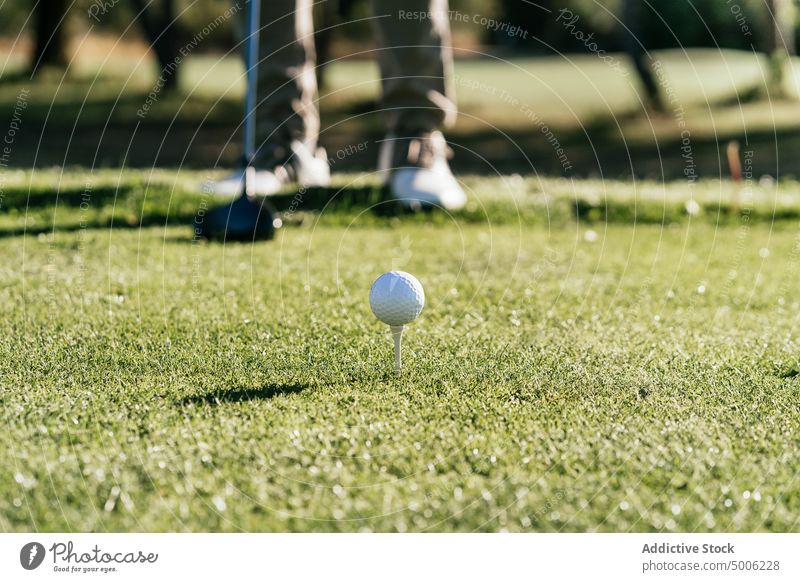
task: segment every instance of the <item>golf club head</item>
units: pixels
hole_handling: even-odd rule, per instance
[[[277,228],[281,227],[281,221],[273,207],[266,198],[254,199],[243,194],[231,203],[211,210],[203,215],[198,214],[194,220],[194,230],[196,235],[212,240],[249,242],[272,239]]]

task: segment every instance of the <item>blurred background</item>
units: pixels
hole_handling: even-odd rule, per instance
[[[729,175],[725,144],[736,139],[751,156],[752,171],[761,176],[796,176],[800,171],[800,117],[796,49],[798,6],[793,0],[678,0],[657,3],[644,0],[537,0],[453,0],[450,4],[460,116],[448,138],[460,147],[453,166],[460,171],[626,178],[631,175],[659,179]],[[227,0],[19,0],[0,4],[0,116],[5,124],[23,109],[22,128],[3,167],[154,167],[216,168],[236,165],[244,81],[237,45],[241,36]],[[315,5],[323,129],[321,140],[330,152],[382,136],[382,120],[373,112],[380,92],[368,3],[364,0],[328,0]],[[372,170],[375,165],[374,147],[346,155],[333,170]],[[683,146],[691,140],[688,162]]]

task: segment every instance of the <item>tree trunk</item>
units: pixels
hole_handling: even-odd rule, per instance
[[[164,77],[164,89],[169,90],[177,87],[179,69],[177,59],[177,25],[174,20],[175,16],[174,0],[160,0],[160,11],[153,7],[152,3],[148,9],[145,0],[132,0],[134,9],[139,15],[139,19],[148,41],[152,48],[157,59],[160,71],[159,75]]]
[[[31,70],[34,75],[42,67],[52,66],[62,68],[68,64],[67,47],[67,39],[65,28],[68,5],[67,0],[40,0],[36,7],[35,48]]]
[[[316,8],[315,19],[315,29],[314,38],[316,53],[316,74],[318,87],[322,88],[325,83],[325,75],[326,67],[330,60],[331,50],[331,44],[336,25],[341,21],[340,16],[340,6],[338,0],[327,0]]]
[[[767,33],[767,45],[766,49],[768,54],[773,54],[777,51],[785,52],[790,55],[796,55],[795,39],[794,28],[792,24],[794,19],[794,9],[791,0],[766,0],[767,16],[767,20],[769,25]]]
[[[766,0],[768,25],[767,44],[765,50],[768,60],[768,81],[770,94],[776,97],[789,97],[790,95],[785,83],[785,74],[790,55],[795,54],[793,21],[794,9],[791,1],[785,0]]]
[[[637,0],[623,0],[622,13],[622,21],[626,28],[622,31],[623,35],[623,46],[633,65],[646,95],[647,106],[657,111],[664,111],[665,108],[658,85],[649,64],[649,58],[642,44],[643,37],[640,31],[640,22]]]

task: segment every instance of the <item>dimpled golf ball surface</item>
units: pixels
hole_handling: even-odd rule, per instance
[[[393,271],[382,274],[372,285],[369,298],[372,311],[379,320],[391,326],[401,326],[410,323],[419,315],[423,308],[425,300],[424,291],[421,284],[415,277],[408,273],[400,271]]]

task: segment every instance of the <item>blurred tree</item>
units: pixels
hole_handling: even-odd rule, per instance
[[[323,88],[325,81],[325,72],[328,64],[332,57],[331,50],[337,26],[341,23],[343,19],[347,19],[354,0],[327,0],[315,6],[315,32],[314,36],[317,61],[316,73],[318,86]]]
[[[168,90],[173,89],[177,86],[179,77],[179,66],[177,47],[177,35],[178,27],[175,17],[175,0],[162,0],[158,3],[141,0],[133,0],[134,9],[138,12],[141,24],[147,38],[155,54],[165,82],[163,89]]]
[[[495,34],[492,39],[496,45],[508,45],[517,50],[529,52],[541,49],[541,45],[534,38],[543,38],[547,28],[552,24],[552,19],[546,16],[557,12],[556,0],[538,0],[534,3],[517,0],[501,0],[501,15],[504,20],[510,23],[519,25],[528,33],[523,36],[503,34]]]
[[[67,0],[39,0],[35,5],[35,47],[31,65],[32,76],[36,74],[43,67],[51,66],[63,68],[68,64],[67,46],[67,39],[65,23],[69,7]]]
[[[790,54],[794,54],[794,36],[791,24],[791,1],[783,0],[766,0],[765,5],[767,12],[767,17],[769,24],[767,31],[767,52],[772,53],[778,51]]]
[[[788,65],[789,56],[795,54],[794,24],[793,26],[794,10],[791,0],[766,0],[765,4],[768,21],[766,51],[769,61],[769,80],[772,94],[781,97],[786,97],[790,94],[785,86],[785,72]]]
[[[659,88],[652,71],[644,44],[645,40],[641,33],[641,14],[639,10],[639,0],[623,0],[622,11],[622,29],[623,45],[631,61],[645,91],[647,104],[651,108],[657,111],[664,111],[665,109]]]

